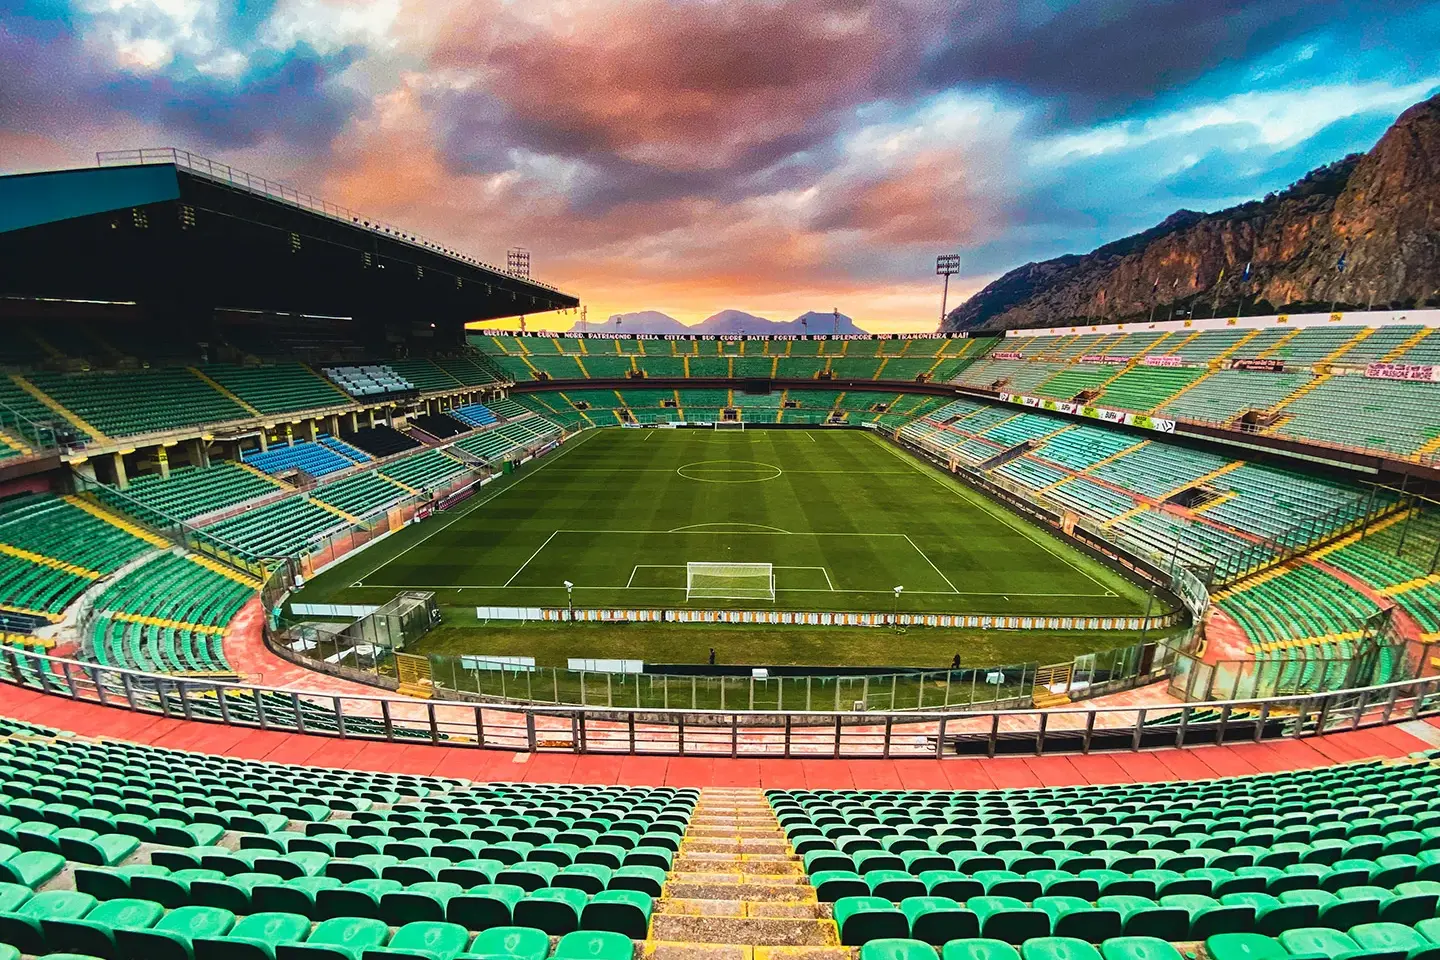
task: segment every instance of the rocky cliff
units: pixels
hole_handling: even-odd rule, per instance
[[[1210,215],[1181,210],[1156,227],[1082,255],[1070,255],[1014,269],[986,287],[947,315],[943,330],[985,330],[1063,325],[1081,320],[1113,322],[1183,314],[1190,309],[1198,316],[1232,313],[1243,302],[1247,313],[1327,308],[1334,302],[1358,307],[1389,304],[1401,309],[1440,300],[1440,147],[1440,95],[1406,110],[1369,153],[1349,157],[1314,171],[1285,191]]]

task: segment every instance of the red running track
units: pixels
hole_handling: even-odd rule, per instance
[[[1438,735],[1425,740],[1394,725],[1295,740],[1122,753],[1036,757],[917,759],[749,759],[517,753],[333,738],[238,728],[202,722],[161,718],[93,704],[74,702],[0,683],[0,716],[57,727],[87,736],[116,739],[165,748],[280,763],[494,781],[520,781],[601,784],[832,789],[980,789],[1205,779],[1317,767],[1376,757],[1397,757],[1436,746],[1440,732],[1428,723],[1410,729]]]

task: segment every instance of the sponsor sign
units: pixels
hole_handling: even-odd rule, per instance
[[[1431,381],[1440,379],[1440,367],[1427,365],[1376,362],[1367,365],[1365,372],[1365,377],[1386,379]]]
[[[1231,361],[1230,365],[1231,369],[1265,372],[1283,372],[1286,364],[1280,359],[1254,358],[1238,358]]]
[[[708,334],[661,334],[598,332],[571,332],[559,333],[546,331],[528,332],[499,329],[483,329],[477,332],[482,336],[498,336],[518,338],[556,339],[562,337],[570,339],[623,340],[721,341],[727,342],[744,341],[893,341],[916,340],[958,340],[970,338],[968,333],[909,333],[832,335],[822,334],[800,335],[781,334],[771,335],[749,334],[722,335]]]
[[[1130,361],[1131,357],[1125,357],[1094,354],[1087,354],[1080,357],[1080,362],[1094,364],[1122,365],[1126,364]]]
[[[1143,357],[1141,362],[1143,366],[1156,367],[1180,367],[1184,364],[1180,356],[1167,355],[1165,356],[1147,356]]]
[[[1023,359],[1023,354],[1018,351],[998,351],[990,354],[991,359],[1004,360],[1019,360]]]
[[[1158,432],[1175,433],[1176,421],[1142,414],[1124,412],[1066,401],[1040,398],[1002,392],[998,396],[1002,401],[1069,414],[1077,415],[1112,423],[1129,425]]]

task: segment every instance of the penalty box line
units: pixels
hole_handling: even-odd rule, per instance
[[[827,590],[823,591],[811,588],[787,588],[775,587],[776,592],[836,592],[826,566],[808,566],[804,565],[790,566],[772,565],[772,570],[820,570],[827,581]],[[631,575],[622,589],[671,589],[675,590],[686,589],[682,587],[633,587],[633,581],[639,569],[689,569],[683,564],[636,564],[632,569]],[[597,587],[595,589],[616,589]]]

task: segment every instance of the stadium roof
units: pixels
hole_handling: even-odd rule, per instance
[[[99,154],[97,167],[0,176],[0,297],[129,302],[179,316],[197,316],[220,308],[378,319],[462,323],[579,306],[577,298],[540,283],[511,274],[402,229],[187,152],[169,149]]]

